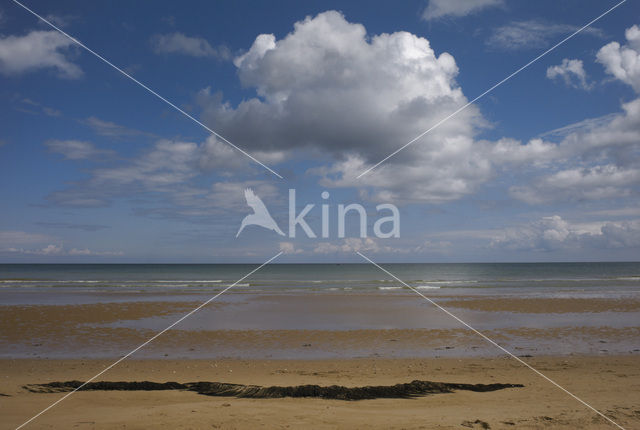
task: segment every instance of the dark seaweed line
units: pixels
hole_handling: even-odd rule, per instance
[[[382,398],[411,398],[425,395],[443,393],[450,393],[456,390],[464,390],[478,392],[489,392],[509,388],[524,387],[520,384],[475,384],[449,383],[415,380],[409,383],[404,383],[388,386],[368,386],[358,387],[306,385],[290,386],[264,386],[234,384],[215,382],[192,382],[188,383],[168,382],[162,383],[146,381],[92,382],[85,385],[78,391],[140,391],[183,390],[196,392],[203,395],[245,398],[256,398],[310,397],[341,400],[360,400]],[[82,381],[67,381],[25,385],[23,388],[33,393],[52,393],[73,391],[82,385]]]

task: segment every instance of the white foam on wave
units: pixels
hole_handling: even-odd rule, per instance
[[[434,281],[425,281],[434,284],[454,285],[459,284],[467,284],[472,283],[474,284],[479,282],[476,280],[436,280]]]
[[[140,281],[131,281],[134,282],[149,282],[170,283],[220,283],[223,281],[221,280],[151,280],[145,281],[147,280],[142,280]]]
[[[438,289],[442,288],[438,286],[426,285],[421,285],[414,288],[417,288],[415,289],[422,290]]]
[[[380,290],[390,290],[401,289],[404,287],[398,286],[378,286],[377,288]]]

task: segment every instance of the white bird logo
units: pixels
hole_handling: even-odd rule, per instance
[[[257,225],[273,231],[283,236],[285,235],[271,216],[261,199],[254,193],[252,189],[246,188],[244,193],[247,205],[253,209],[254,213],[248,215],[243,219],[240,227],[236,235],[236,239],[245,227],[245,226],[252,225]]]

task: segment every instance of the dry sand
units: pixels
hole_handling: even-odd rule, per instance
[[[348,386],[387,385],[419,379],[466,383],[520,383],[526,386],[485,393],[458,391],[453,393],[430,395],[413,399],[384,399],[353,401],[325,400],[312,398],[246,399],[206,396],[186,391],[134,392],[77,392],[30,424],[28,428],[88,428],[111,429],[176,428],[187,429],[210,428],[234,429],[275,428],[346,428],[449,429],[480,428],[503,429],[523,428],[527,429],[546,428],[586,429],[616,428],[577,401],[510,358],[478,359],[393,359],[307,360],[128,360],[101,376],[99,380],[137,380],[190,382],[200,380],[262,385],[335,384]],[[542,357],[526,358],[529,363],[626,428],[640,428],[640,357]],[[0,411],[3,428],[14,428],[59,398],[62,394],[40,394],[27,392],[22,385],[57,380],[87,379],[109,364],[106,360],[22,360],[2,360]]]

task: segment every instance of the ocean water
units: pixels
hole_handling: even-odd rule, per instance
[[[491,294],[509,294],[542,296],[623,297],[640,292],[640,263],[631,262],[607,263],[531,263],[423,264],[383,264],[385,268],[412,287],[435,294],[482,294],[487,289]],[[258,265],[246,264],[0,264],[0,288],[4,291],[36,291],[52,290],[60,292],[170,292],[177,293],[216,292],[239,280]],[[401,284],[371,264],[273,264],[264,267],[235,286],[234,291],[278,293],[336,292],[408,291]]]

